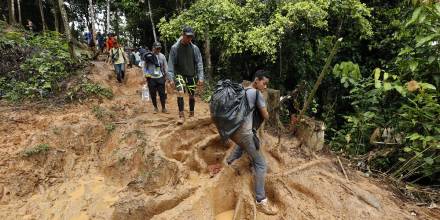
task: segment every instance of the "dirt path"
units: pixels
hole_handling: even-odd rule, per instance
[[[211,173],[221,162],[230,149],[220,143],[216,130],[209,119],[208,106],[197,101],[195,118],[188,121],[182,126],[176,126],[177,108],[174,95],[168,94],[168,103],[170,114],[152,114],[151,103],[143,103],[138,92],[143,81],[142,75],[138,69],[128,69],[126,82],[121,86],[117,85],[110,66],[101,62],[95,62],[89,78],[113,90],[115,96],[112,100],[96,101],[80,104],[68,105],[61,109],[52,107],[17,109],[5,106],[0,108],[0,215],[1,219],[224,219],[428,219],[440,219],[439,209],[422,208],[399,200],[378,180],[363,177],[359,172],[349,171],[351,181],[346,181],[335,159],[330,155],[320,155],[314,159],[303,157],[295,140],[282,139],[280,146],[276,146],[276,139],[265,133],[263,145],[269,166],[266,189],[270,200],[274,202],[281,211],[277,216],[267,216],[256,211],[253,200],[252,177],[248,159],[244,157],[238,161],[238,171],[230,168],[225,168],[215,175]]]

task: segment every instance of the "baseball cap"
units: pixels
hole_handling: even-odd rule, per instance
[[[192,28],[188,26],[184,27],[182,31],[184,34],[184,35],[189,36],[194,36],[194,32]]]
[[[154,42],[152,47],[155,48],[161,48],[161,43],[159,42]]]

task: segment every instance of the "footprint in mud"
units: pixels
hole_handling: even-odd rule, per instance
[[[201,173],[209,173],[213,169],[218,171],[220,167],[228,149],[221,141],[219,136],[216,132],[214,125],[211,124],[202,119],[195,121],[172,132],[160,143],[160,147],[168,158],[177,160],[178,161],[191,170]]]

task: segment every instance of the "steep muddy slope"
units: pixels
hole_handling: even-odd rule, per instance
[[[364,177],[355,171],[349,171],[351,181],[346,181],[333,155],[320,155],[311,159],[303,156],[296,140],[288,137],[282,138],[280,143],[268,134],[264,134],[263,148],[269,165],[266,188],[269,199],[281,210],[277,216],[268,216],[257,212],[253,199],[252,174],[247,156],[238,160],[236,168],[224,167],[222,161],[231,149],[221,143],[215,128],[209,118],[208,106],[198,101],[195,117],[181,126],[176,125],[177,109],[174,94],[168,94],[169,114],[153,114],[151,104],[142,102],[138,91],[144,81],[139,69],[129,69],[124,85],[117,85],[110,65],[100,62],[94,62],[89,78],[113,90],[115,97],[111,100],[94,100],[87,103],[67,105],[63,107],[0,107],[0,218],[6,219],[234,219],[440,219],[439,210],[423,208],[401,201],[379,180]]]

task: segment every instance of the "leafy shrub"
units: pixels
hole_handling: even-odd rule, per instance
[[[69,90],[66,95],[66,99],[70,100],[69,101],[85,99],[90,97],[107,98],[109,99],[113,97],[113,93],[111,89],[103,87],[101,85],[90,82],[86,80],[82,81],[84,82],[78,84],[71,88]]]
[[[376,68],[374,72],[374,78],[362,80],[355,84],[347,98],[355,110],[354,113],[344,116],[346,122],[342,129],[338,130],[330,143],[334,150],[342,150],[353,155],[364,154],[378,147],[371,141],[373,130],[378,129],[389,131],[386,138],[391,139],[393,143],[389,143],[385,140],[381,140],[389,148],[391,153],[384,158],[376,158],[371,165],[375,168],[392,172],[394,177],[403,180],[411,180],[415,181],[425,177],[434,178],[440,171],[440,116],[439,93],[433,85],[414,81],[406,82],[395,76]]]

